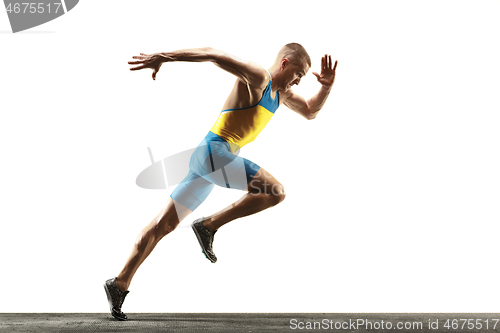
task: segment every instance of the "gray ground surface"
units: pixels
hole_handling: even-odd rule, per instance
[[[130,320],[123,322],[114,320],[110,315],[101,313],[92,314],[51,313],[45,314],[23,313],[17,314],[5,313],[0,315],[0,332],[35,332],[39,333],[48,332],[229,332],[233,333],[244,332],[404,332],[500,332],[500,314],[359,314],[306,313],[296,314],[260,314],[256,313],[246,314],[242,313],[190,314],[186,313],[178,314],[142,313],[128,314]],[[432,322],[432,328],[428,327]]]

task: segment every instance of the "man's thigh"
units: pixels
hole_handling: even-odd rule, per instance
[[[253,179],[255,175],[260,168],[261,167],[249,160],[234,154],[229,151],[229,145],[218,142],[210,142],[210,153],[204,158],[203,163],[199,163],[201,154],[197,156],[198,164],[192,163],[192,166],[195,167],[195,171],[205,179],[214,184],[223,187],[242,190],[246,190],[249,182]],[[203,170],[200,167],[196,168],[196,165],[203,166]]]
[[[190,171],[186,177],[175,189],[170,196],[176,203],[179,203],[190,210],[193,211],[206,199],[212,190],[214,186],[214,184],[210,182],[196,174]]]

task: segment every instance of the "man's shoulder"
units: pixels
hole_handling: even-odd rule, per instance
[[[249,61],[249,68],[251,71],[251,79],[246,82],[241,81],[243,82],[242,83],[250,87],[248,88],[259,89],[265,89],[270,79],[269,72],[263,67],[257,63]]]

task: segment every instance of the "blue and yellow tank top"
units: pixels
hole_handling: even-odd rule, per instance
[[[261,99],[256,105],[245,108],[222,110],[216,122],[210,131],[216,134],[231,144],[231,153],[235,151],[254,140],[269,122],[280,105],[280,96],[278,90],[274,99],[271,96],[271,77],[269,73],[269,81]]]

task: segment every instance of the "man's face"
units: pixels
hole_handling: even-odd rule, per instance
[[[286,92],[294,85],[298,85],[303,77],[308,73],[309,67],[305,59],[302,62],[297,64],[287,61],[283,69],[283,91]]]

